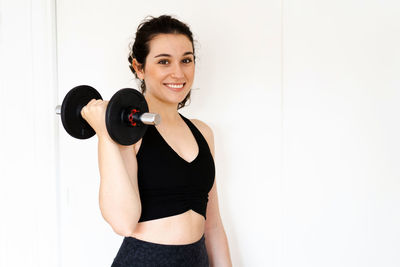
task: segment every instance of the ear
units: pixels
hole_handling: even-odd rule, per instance
[[[132,61],[132,65],[139,79],[143,80],[144,78],[144,71],[142,65],[143,64],[138,63],[138,61],[134,58]]]

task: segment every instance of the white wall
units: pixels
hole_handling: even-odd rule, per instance
[[[60,245],[59,240],[59,215],[61,211],[58,206],[58,136],[57,119],[54,115],[54,104],[57,98],[56,82],[55,25],[55,9],[54,2],[49,0],[30,1],[26,0],[13,1],[9,0],[0,0],[0,117],[0,255],[0,266],[59,266]]]
[[[400,133],[399,115],[400,111],[400,52],[400,5],[398,1],[284,1],[283,10],[283,140],[282,209],[282,266],[400,266],[400,194],[399,170],[400,144],[398,137]]]
[[[108,100],[116,90],[125,87],[137,87],[127,65],[128,46],[140,21],[147,15],[173,14],[190,25],[195,35],[198,59],[191,105],[180,111],[187,117],[201,119],[211,126],[215,134],[217,178],[221,213],[229,241],[234,266],[399,266],[400,232],[398,228],[400,218],[399,175],[399,125],[398,121],[400,93],[399,15],[400,5],[395,1],[223,1],[200,1],[196,4],[185,1],[123,1],[59,0],[56,7],[54,1],[0,0],[1,92],[0,99],[1,125],[1,173],[0,266],[110,266],[122,241],[102,219],[98,205],[99,178],[97,164],[96,137],[86,141],[72,139],[63,129],[53,110],[71,88],[80,84],[93,85]],[[21,106],[29,107],[30,117],[23,126],[12,117],[20,112]]]

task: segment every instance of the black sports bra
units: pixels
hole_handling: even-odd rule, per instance
[[[208,194],[213,185],[215,177],[215,167],[213,158],[207,142],[201,133],[190,120],[179,114],[190,129],[196,140],[199,150],[197,157],[192,162],[188,162],[182,158],[171,148],[158,131],[155,126],[149,126],[143,138],[137,155],[138,169],[138,184],[142,210],[141,216],[139,222],[147,221],[180,214],[185,212],[191,209],[200,214],[206,219],[206,210],[208,199]]]

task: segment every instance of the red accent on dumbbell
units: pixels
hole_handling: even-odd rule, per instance
[[[136,109],[132,109],[130,114],[129,117],[129,122],[130,122],[132,126],[136,126],[137,124],[133,119],[133,115],[139,112],[140,112],[140,111]]]

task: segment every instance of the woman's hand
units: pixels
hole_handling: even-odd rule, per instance
[[[81,113],[82,116],[89,124],[95,131],[99,139],[104,138],[111,139],[108,133],[105,122],[105,115],[107,106],[109,101],[107,101],[92,99],[87,105],[82,108]]]

